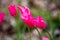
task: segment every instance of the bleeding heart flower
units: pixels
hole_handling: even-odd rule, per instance
[[[25,6],[24,7],[18,6],[18,10],[19,9],[21,13],[20,16],[24,23],[26,23],[30,28],[34,28],[34,26],[32,22],[32,18],[33,19],[31,14],[30,9]]]
[[[16,6],[17,5],[9,5],[8,8],[9,11],[11,16],[16,16],[17,15]]]
[[[4,19],[5,16],[6,15],[1,12],[0,13],[0,25],[1,25]]]
[[[37,27],[41,29],[45,29],[46,27],[46,23],[41,16],[38,16],[38,18],[34,18],[33,21],[34,23],[33,24],[37,26]]]
[[[42,40],[49,40],[47,37],[43,36],[42,35]]]

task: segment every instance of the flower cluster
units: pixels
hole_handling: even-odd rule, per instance
[[[20,12],[20,17],[23,22],[30,28],[35,28],[36,27],[40,29],[45,29],[46,27],[46,23],[42,17],[43,16],[38,16],[37,18],[32,16],[32,14],[29,8],[25,6],[19,6],[13,5],[9,5],[8,8],[8,10],[11,16],[16,17],[18,13],[17,12],[17,8]],[[5,14],[1,12],[0,13],[0,25],[1,25],[5,17]],[[42,40],[49,40],[47,38],[43,37]]]
[[[46,23],[42,17],[40,16],[39,16],[36,18],[32,17],[32,15],[29,8],[25,6],[24,7],[20,6],[18,6],[19,11],[20,9],[21,15],[20,16],[21,18],[24,22],[25,23],[31,28],[33,28],[37,26],[37,27],[41,29],[45,29],[46,27]]]
[[[28,27],[33,28],[37,26],[37,27],[41,29],[45,29],[46,27],[46,23],[42,17],[43,16],[39,16],[36,18],[33,17],[29,8],[25,6],[21,7],[23,6],[10,5],[9,4],[8,8],[10,15],[15,17],[17,14],[17,9],[19,9],[20,13],[20,17],[22,20]],[[5,15],[1,12],[0,13],[0,22],[1,24],[3,20]]]

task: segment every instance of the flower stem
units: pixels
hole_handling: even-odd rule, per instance
[[[17,23],[15,28],[14,26],[14,30],[15,32],[17,37],[15,38],[18,40],[23,40],[22,33],[21,34],[19,23],[20,25],[19,20],[20,19],[15,18],[16,23]]]
[[[29,35],[30,40],[32,40],[31,33],[30,34],[30,29],[28,27]]]
[[[37,28],[36,26],[35,28],[37,31],[40,37],[40,40],[42,40],[42,36],[38,29]]]
[[[44,30],[48,33],[49,37],[49,39],[52,40],[53,40],[53,39],[51,35],[48,31]]]

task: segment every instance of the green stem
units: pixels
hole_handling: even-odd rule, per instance
[[[44,30],[48,33],[49,37],[49,39],[52,40],[53,40],[53,39],[51,35],[48,31]]]
[[[42,40],[42,36],[38,29],[37,28],[36,26],[35,28],[37,31],[40,37],[40,40]]]
[[[19,40],[19,38],[20,34],[19,36],[20,32],[18,28],[19,27],[14,27],[14,29],[16,36],[14,39],[15,40],[17,40],[18,37],[18,40]]]
[[[15,32],[17,37],[15,38],[18,40],[23,40],[21,31],[20,30],[19,21],[20,20],[15,18],[16,23],[17,23],[15,28],[14,26],[14,30]]]
[[[32,40],[31,33],[30,34],[30,29],[28,27],[29,35],[30,40]]]
[[[26,25],[24,23],[23,26],[24,24],[23,28],[24,27],[22,31],[22,33],[25,33],[26,29]]]

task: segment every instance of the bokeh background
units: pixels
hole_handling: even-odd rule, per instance
[[[16,20],[17,20],[17,23],[16,22],[15,20],[14,17],[10,16],[9,12],[7,8],[10,4],[16,4],[16,5],[20,5],[20,6],[26,6],[30,8],[30,10],[31,10],[32,14],[34,17],[37,17],[38,15],[41,15],[44,19],[46,21],[47,24],[47,27],[46,30],[48,30],[48,31],[50,34],[54,38],[54,40],[60,40],[60,0],[0,0],[0,11],[4,12],[6,15],[2,25],[1,25],[1,27],[0,27],[0,40],[14,40],[15,37],[17,37],[18,38],[18,36],[15,35],[14,27],[16,27],[16,24],[18,24],[18,26],[20,26],[19,30],[22,32],[20,33],[21,35],[20,35],[21,37],[20,36],[21,40],[29,40],[29,33],[31,33],[32,36],[32,40],[39,40],[39,35],[38,35],[38,32],[35,29],[30,29],[30,32],[28,32],[28,30],[26,26],[21,20],[18,19],[18,17],[16,17],[17,18]],[[47,33],[44,32],[45,31],[41,32],[42,30],[39,29],[40,32],[42,33],[42,35],[43,35],[49,38],[49,36],[47,35]],[[26,27],[26,28],[23,28],[23,27]],[[19,33],[16,31],[16,32]],[[19,15],[21,15],[19,14]],[[18,12],[19,13],[19,12]],[[22,34],[21,34],[22,33]]]

